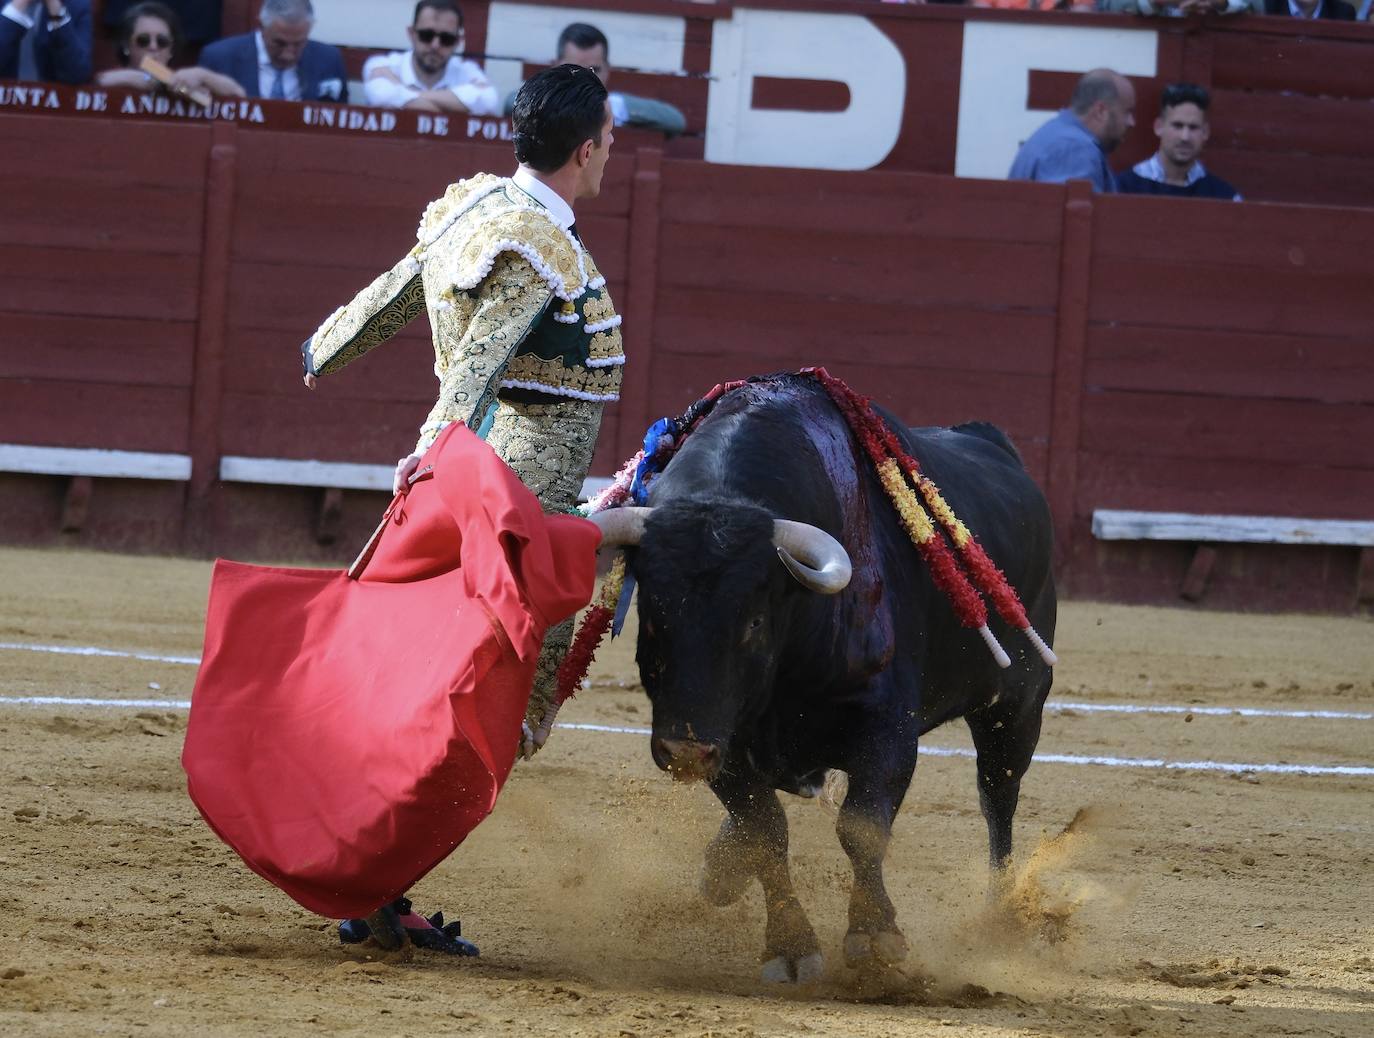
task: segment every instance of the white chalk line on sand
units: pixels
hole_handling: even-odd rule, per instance
[[[1374,766],[1340,765],[1260,764],[1208,761],[1173,761],[1151,758],[1128,758],[1058,754],[1036,754],[1033,759],[1039,763],[1045,763],[1167,770],[1185,770],[1248,774],[1291,774],[1325,776],[1374,776]],[[181,710],[189,710],[191,703],[187,700],[114,699],[76,698],[53,696],[0,696],[0,706],[51,706]],[[557,728],[577,731],[644,736],[652,734],[649,728],[566,722],[559,722]],[[970,749],[921,745],[919,753],[926,756],[974,758],[974,751]]]
[[[1053,699],[1046,703],[1045,710],[1056,713],[1067,712],[1141,714],[1191,714],[1205,716],[1226,716],[1348,720],[1374,720],[1374,712],[1322,710],[1289,710],[1253,707],[1201,706],[1162,704],[1103,704]],[[0,642],[0,650],[28,651],[80,656],[126,658],[144,661],[199,666],[200,657],[161,655],[88,646],[66,646]],[[77,705],[97,705],[106,701],[101,700],[91,704],[81,703]]]

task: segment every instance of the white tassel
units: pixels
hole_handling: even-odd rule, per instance
[[[567,397],[590,402],[614,402],[619,400],[619,393],[597,394],[561,386],[552,386],[528,380],[507,379],[500,382],[501,388],[513,388],[530,390],[557,396]]]
[[[625,362],[625,358],[622,354],[610,357],[589,359],[585,366],[589,368],[602,368],[616,366],[622,366]]]
[[[1046,664],[1050,666],[1055,666],[1059,660],[1053,651],[1044,641],[1034,628],[1028,625],[1022,631],[1030,641]]]
[[[1008,668],[1011,663],[1010,658],[988,627],[985,623],[978,630],[1000,668]]]
[[[620,326],[622,323],[622,315],[615,315],[605,320],[585,325],[583,331],[588,334],[593,334]]]

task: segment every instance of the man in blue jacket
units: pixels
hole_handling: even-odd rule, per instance
[[[9,0],[0,10],[0,79],[12,79],[80,84],[88,82],[92,74],[92,17],[90,0]]]
[[[199,63],[201,67],[229,76],[241,85],[248,96],[278,100],[347,102],[347,78],[341,53],[335,47],[308,39],[315,20],[311,0],[264,0],[260,13],[258,31],[213,42],[201,52]]]
[[[1076,85],[1069,106],[1038,129],[1019,149],[1009,173],[1009,179],[1062,183],[1070,179],[1088,179],[1098,192],[1114,192],[1117,185],[1106,156],[1119,145],[1134,124],[1135,93],[1129,79],[1109,69],[1095,69],[1085,74]]]

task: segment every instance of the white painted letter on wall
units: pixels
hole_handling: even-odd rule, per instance
[[[905,61],[894,43],[866,18],[850,15],[735,9],[731,18],[714,22],[705,156],[708,161],[751,165],[858,170],[874,167],[890,153],[900,134],[906,91]],[[754,77],[839,81],[848,85],[851,103],[844,112],[761,110],[752,107]]]

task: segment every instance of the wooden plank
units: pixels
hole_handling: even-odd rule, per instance
[[[1261,460],[1202,457],[1188,458],[1149,457],[1119,449],[1119,445],[1106,445],[1094,450],[1091,442],[1080,458],[1075,515],[1087,517],[1097,508],[1138,509],[1162,509],[1209,514],[1273,514],[1277,500],[1305,513],[1331,518],[1370,519],[1369,501],[1374,500],[1374,470],[1337,468],[1316,463],[1289,465],[1279,469]]]
[[[47,115],[42,116],[8,116],[0,121],[0,153],[4,154],[7,184],[4,221],[0,221],[0,245],[53,246],[190,254],[198,250],[204,182],[200,173],[209,144],[209,129],[202,124],[139,126],[136,146],[131,146],[130,127],[106,119],[77,120]]]
[[[1374,546],[1374,521],[1358,521],[1306,518],[1286,516],[1214,515],[1184,513],[1098,509],[1092,513],[1092,533],[1099,539],[1130,540],[1173,540],[1211,542],[1345,545],[1367,547]]]
[[[1010,310],[989,310],[932,303],[855,301],[820,296],[799,302],[796,296],[779,291],[737,292],[726,289],[679,288],[658,298],[655,340],[663,349],[678,353],[717,355],[736,354],[759,371],[847,361],[897,368],[944,369],[1048,376],[1052,372],[1055,324],[1053,313]]]
[[[330,462],[308,459],[266,458],[226,456],[221,459],[219,478],[227,482],[364,490],[390,493],[393,484],[394,466],[344,462]],[[587,477],[580,495],[583,500],[610,483],[610,479]]]
[[[1111,323],[1090,325],[1085,383],[1100,390],[1160,391],[1234,397],[1277,397],[1354,404],[1374,404],[1374,379],[1371,375],[1369,342],[1365,337],[1328,338],[1304,335],[1169,328]]]
[[[310,459],[265,458],[230,455],[220,459],[219,477],[222,481],[278,485],[322,487],[390,492],[393,484],[394,465],[323,461]]]
[[[324,376],[311,396],[337,403],[360,400],[420,403],[427,408],[432,403],[439,383],[434,375],[434,353],[427,319],[419,319],[406,328],[404,332],[340,371]],[[314,329],[282,330],[234,327],[227,333],[225,391],[275,396],[300,402],[307,393],[302,384],[300,344]]]
[[[1316,274],[1300,269],[1255,268],[1231,272],[1206,262],[1180,258],[1173,262],[1095,256],[1089,320],[1100,323],[1152,324],[1163,327],[1197,328],[1337,337],[1363,336],[1374,322],[1374,293],[1369,292],[1369,273],[1355,270],[1339,274]]]
[[[889,154],[879,166],[884,169],[903,169],[951,176],[954,172],[964,27],[962,22],[902,17],[883,17],[893,10],[868,8],[858,12],[895,44],[904,55],[906,96],[898,138]],[[819,9],[833,10],[828,3]]]
[[[1083,442],[1095,449],[1136,456],[1225,459],[1273,464],[1270,483],[1280,481],[1287,466],[1316,464],[1374,470],[1374,408],[1358,405],[1318,403],[1307,401],[1226,398],[1184,394],[1102,391],[1084,396]]]
[[[1206,166],[1237,187],[1246,200],[1317,204],[1327,206],[1372,206],[1374,200],[1374,159],[1323,155],[1304,155],[1285,151],[1274,153],[1213,146],[1206,152]]]
[[[196,319],[196,264],[187,262],[185,256],[150,253],[123,253],[64,248],[23,247],[0,244],[0,312],[78,316],[145,318],[155,315],[170,321]]]
[[[1244,275],[1242,271],[1225,268],[1256,268],[1291,273],[1335,275],[1369,271],[1369,243],[1374,240],[1374,211],[1360,212],[1328,208],[1259,205],[1237,207],[1231,204],[1180,204],[1178,199],[1141,196],[1105,196],[1097,201],[1098,216],[1094,236],[1095,257],[1147,261],[1204,263],[1215,269],[1215,279]]]
[[[1338,39],[1228,31],[1210,34],[1213,38],[1212,82],[1214,87],[1254,91],[1262,96],[1289,93],[1335,97],[1374,99],[1374,81],[1369,74],[1369,44],[1367,39],[1352,38]]]
[[[412,450],[430,405],[356,400],[344,407],[317,392],[293,398],[226,392],[222,412],[221,449],[224,455],[286,458],[305,453],[319,460],[393,465]]]
[[[0,379],[0,441],[20,444],[184,453],[189,449],[189,393],[186,389],[158,386],[117,385],[59,380]]]
[[[1303,96],[1287,90],[1281,93],[1259,92],[1245,89],[1214,89],[1211,110],[1213,123],[1210,143],[1223,147],[1270,152],[1374,158],[1374,108],[1368,97],[1344,98],[1329,96]]]
[[[36,314],[0,313],[0,327],[4,327],[4,349],[0,351],[0,378],[64,379],[105,383],[130,382],[153,385],[189,387],[196,325],[190,322],[82,317]]]
[[[1060,232],[1059,210],[1065,189],[1060,185],[974,180],[909,173],[866,171],[860,178],[846,172],[750,168],[672,161],[664,163],[665,189],[664,219],[667,223],[746,228],[804,228],[832,232],[1058,244]]]
[[[811,297],[844,298],[877,302],[909,301],[916,302],[967,303],[988,307],[1054,308],[1057,283],[1057,249],[1045,245],[964,241],[855,234],[831,234],[804,228],[766,228],[744,238],[732,229],[665,224],[662,231],[662,285],[673,287],[794,292],[797,306],[804,306]]]
[[[184,481],[190,478],[191,458],[184,454],[24,445],[0,443],[0,471],[82,477],[129,478]]]

